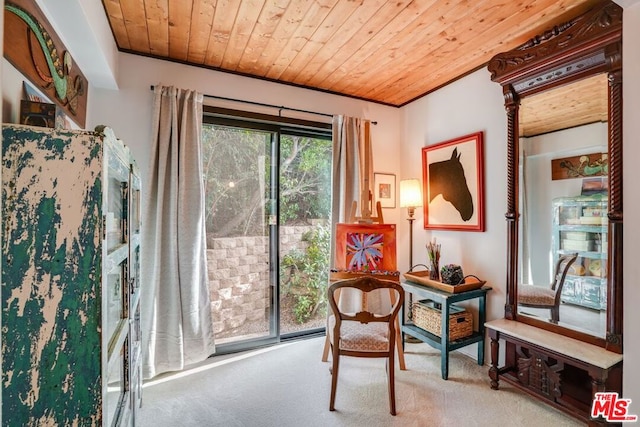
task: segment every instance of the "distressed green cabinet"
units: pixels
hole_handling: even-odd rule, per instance
[[[2,410],[4,425],[98,426],[135,425],[135,414],[140,403],[141,381],[139,252],[140,248],[140,178],[128,148],[107,128],[98,128],[95,132],[58,130],[16,125],[3,125],[2,246]]]

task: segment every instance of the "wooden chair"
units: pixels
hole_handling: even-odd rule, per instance
[[[527,284],[520,284],[518,287],[518,304],[525,307],[540,308],[546,308],[550,309],[551,315],[551,321],[556,324],[559,320],[559,311],[561,300],[561,294],[566,276],[571,265],[576,261],[578,253],[565,255],[559,257],[555,267],[554,279],[549,288]]]
[[[375,358],[387,358],[386,368],[387,372],[390,410],[391,415],[396,415],[395,398],[395,365],[394,361],[396,338],[396,321],[404,296],[403,288],[396,282],[378,279],[369,276],[359,278],[337,281],[328,288],[328,298],[332,313],[328,320],[327,334],[329,335],[332,354],[332,377],[330,403],[330,411],[334,411],[340,357],[345,356]],[[337,294],[344,288],[350,288],[367,294],[378,289],[388,289],[396,294],[393,304],[388,313],[384,314],[376,314],[364,310],[357,313],[347,313],[340,311]]]
[[[350,223],[362,223],[383,224],[384,222],[381,204],[378,200],[376,207],[377,216],[371,216],[371,212],[368,211],[366,200],[371,198],[371,192],[364,191],[362,195],[364,203],[362,203],[364,210],[364,216],[356,216],[357,208],[357,202],[353,201],[350,213],[349,220]],[[396,342],[398,353],[399,365],[401,370],[406,370],[404,351],[400,336],[399,320],[397,320],[396,330],[397,334]],[[327,362],[330,349],[330,334],[327,330],[322,357],[322,362]],[[332,283],[337,280],[344,280],[344,277],[334,279],[331,277],[334,273],[330,273],[330,282]],[[394,291],[390,289],[390,298],[392,305],[394,300]],[[367,309],[365,299],[363,302],[363,310]],[[339,290],[336,295],[337,300],[339,296]]]
[[[400,327],[400,320],[399,316],[396,320],[396,346],[399,366],[400,370],[406,370],[403,345],[402,343]],[[330,344],[330,337],[329,328],[327,327],[324,346],[323,348],[322,361],[326,363],[329,359],[329,355],[331,347]],[[330,283],[349,278],[357,278],[366,277],[363,275],[353,275],[353,277],[344,277],[347,273],[332,273],[330,275]],[[389,300],[391,304],[394,304],[397,295],[394,289],[389,289]],[[368,310],[366,297],[362,299],[362,303],[361,310]],[[337,301],[340,301],[340,293],[341,289],[338,289],[334,295]],[[390,279],[380,279],[383,280],[392,280]],[[397,283],[400,283],[396,280]]]

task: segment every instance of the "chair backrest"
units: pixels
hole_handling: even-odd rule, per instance
[[[578,256],[578,253],[572,253],[574,254],[561,255],[557,260],[555,269],[554,280],[551,285],[551,289],[555,291],[555,296],[556,302],[558,302],[562,292],[562,290],[566,277],[571,266],[576,260]]]
[[[339,328],[341,320],[349,320],[358,321],[362,323],[377,322],[389,322],[393,325],[404,299],[404,290],[398,283],[390,280],[384,280],[369,276],[350,279],[346,279],[334,282],[328,289],[328,300],[336,320],[336,336],[339,332]],[[354,314],[343,312],[339,309],[339,303],[336,297],[336,291],[345,289],[346,288],[356,289],[364,293],[368,293],[376,290],[387,289],[395,291],[396,295],[395,300],[390,302],[392,303],[389,312],[383,315],[370,312],[363,306],[363,310]]]

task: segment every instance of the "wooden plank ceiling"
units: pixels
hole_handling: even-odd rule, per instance
[[[326,91],[395,106],[401,106],[485,65],[493,55],[516,47],[542,31],[588,8],[595,0],[231,0],[102,0],[119,50]]]
[[[520,136],[528,137],[596,122],[606,122],[608,118],[608,80],[605,72],[585,79],[522,99],[520,108],[519,123]]]

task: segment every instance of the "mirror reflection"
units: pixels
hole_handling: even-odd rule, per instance
[[[522,99],[519,119],[520,141],[520,191],[519,268],[518,311],[520,315],[530,316],[603,338],[606,332],[607,260],[607,178],[608,171],[607,82],[606,73],[579,81]]]

